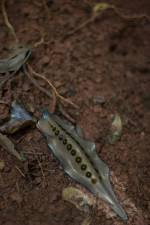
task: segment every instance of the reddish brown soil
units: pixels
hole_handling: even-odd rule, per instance
[[[11,22],[15,29],[20,42],[32,44],[40,39],[40,32],[45,35],[45,42],[33,51],[30,63],[37,72],[46,74],[61,93],[80,106],[78,111],[67,104],[65,109],[85,131],[85,136],[96,142],[100,157],[105,160],[111,170],[126,188],[126,195],[141,214],[139,218],[131,213],[128,225],[148,225],[150,218],[150,159],[149,154],[150,138],[149,133],[150,97],[150,25],[144,19],[128,23],[122,20],[111,11],[107,11],[97,20],[65,40],[61,40],[67,33],[89,18],[91,14],[91,9],[95,2],[86,0],[82,1],[61,1],[49,0],[46,9],[41,0],[27,1],[7,0],[7,11]],[[25,163],[21,163],[1,148],[0,153],[0,161],[4,161],[5,167],[0,173],[0,224],[5,225],[70,225],[81,224],[85,216],[73,206],[63,201],[61,195],[63,189],[72,183],[74,185],[71,179],[66,176],[56,160],[49,154],[45,140],[38,130],[30,128],[11,136],[19,152],[37,152],[41,154],[27,154],[28,158]],[[8,102],[10,106],[13,99],[18,98],[32,107],[36,116],[40,116],[40,110],[45,107],[51,107],[51,100],[37,89],[21,70],[13,79],[7,82],[2,92],[2,100]],[[114,4],[126,15],[145,14],[150,15],[150,0],[125,0],[108,1]],[[119,113],[123,121],[123,132],[120,140],[114,146],[105,142],[112,116],[114,113]],[[4,55],[8,47],[13,45],[13,38],[8,32],[1,14],[0,16],[0,57]],[[93,220],[92,225],[105,224],[123,224],[118,217],[108,219],[102,210]],[[9,109],[7,105],[0,104],[0,120],[9,117]],[[95,103],[95,99],[99,95],[105,103]],[[39,81],[44,88],[49,88],[43,81]],[[44,172],[45,181],[43,177],[40,164]],[[17,167],[23,172],[24,176],[20,174]]]

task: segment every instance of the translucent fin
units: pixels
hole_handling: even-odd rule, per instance
[[[35,126],[36,121],[37,122],[36,118],[35,118],[29,114],[23,106],[15,101],[12,103],[11,110],[11,115],[9,120],[1,126],[0,127],[0,131],[3,133],[8,134],[12,134],[26,127],[31,126]]]
[[[37,125],[36,125],[38,129],[42,132],[43,132],[43,133],[48,139],[50,137],[51,138],[55,137],[54,136],[49,125],[48,121],[46,119],[42,118],[42,119],[38,121]]]
[[[51,118],[63,128],[68,132],[71,133],[75,128],[71,123],[61,120],[59,117],[51,113],[50,113],[46,110],[44,110],[43,115],[44,118],[48,120],[50,119],[48,118]]]
[[[78,135],[80,138],[84,138],[84,134],[82,129],[77,125],[76,126],[76,131]]]
[[[32,120],[33,118],[26,110],[23,106],[15,101],[12,103],[11,114],[11,119],[20,120]]]

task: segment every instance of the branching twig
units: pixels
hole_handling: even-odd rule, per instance
[[[66,119],[68,119],[68,121],[70,121],[74,124],[75,124],[75,120],[65,111],[61,105],[60,103],[59,105],[59,110]]]
[[[43,178],[44,185],[46,185],[46,179],[42,165],[34,149],[33,150],[34,154],[37,161],[41,170],[41,171]]]
[[[91,23],[93,23],[101,14],[99,13],[101,13],[107,9],[109,9],[113,10],[116,14],[117,15],[122,19],[126,21],[130,21],[140,19],[146,19],[149,23],[150,21],[150,17],[148,15],[144,14],[141,15],[127,16],[121,13],[118,9],[118,8],[113,5],[112,5],[105,3],[98,3],[102,5],[102,7],[100,7],[100,10],[96,10],[94,11],[93,9],[93,12],[91,16],[91,18],[90,18],[84,22],[82,23],[77,27],[66,34],[65,35],[62,39],[62,41],[69,37],[70,36],[75,35],[73,34],[81,30]]]
[[[130,20],[145,19],[149,22],[150,22],[150,17],[148,15],[144,14],[138,15],[128,16],[123,14],[119,11],[117,7],[113,6],[111,7],[117,15],[121,18],[125,20],[129,20],[130,22]]]
[[[76,104],[75,104],[71,101],[68,99],[67,99],[59,94],[56,89],[52,84],[47,78],[40,74],[35,72],[32,68],[32,67],[28,65],[28,67],[29,73],[24,67],[25,71],[25,72],[28,77],[37,88],[48,96],[48,97],[53,97],[52,112],[54,112],[56,105],[56,98],[60,99],[62,102],[66,102],[66,103],[70,104],[76,108],[78,108]],[[6,25],[10,31],[14,38],[17,43],[19,42],[15,32],[14,28],[9,21],[7,13],[5,7],[5,1],[7,0],[2,0],[2,4],[1,4],[3,16],[4,16],[4,20]],[[51,95],[48,91],[41,87],[35,79],[30,75],[30,71],[35,77],[42,79],[48,83],[52,90],[52,96]],[[33,46],[33,47],[37,47],[39,45],[44,42],[44,40],[43,35],[39,42],[35,43]],[[43,2],[45,9],[47,12],[48,15],[49,13],[46,6],[45,0],[43,0]],[[0,85],[3,85],[9,78],[6,77],[6,80],[2,81],[2,83]]]
[[[10,74],[9,72],[0,83],[0,90],[3,88],[4,84],[16,74],[16,71],[14,71],[14,72]]]
[[[1,100],[0,99],[0,104],[3,104],[9,106],[9,103],[5,101]]]
[[[74,29],[66,34],[65,33],[64,37],[61,39],[64,40],[70,36],[75,35],[73,34],[81,30],[85,27],[91,23],[95,21],[96,17],[94,16],[93,16],[87,20],[79,25],[79,26]]]
[[[65,102],[72,105],[73,107],[78,108],[78,106],[68,99],[67,99],[59,94],[56,89],[50,81],[44,76],[34,71],[30,65],[28,63],[28,67],[30,71],[34,76],[39,78],[42,79],[47,82],[52,89],[56,96],[58,98],[64,102]]]
[[[44,88],[39,85],[37,81],[33,78],[26,68],[24,66],[24,69],[25,73],[30,80],[38,89],[49,97],[51,98],[52,97],[49,91],[48,91]]]
[[[33,76],[32,77],[29,71],[28,73],[28,70],[24,67],[25,74],[27,75],[30,80],[38,89],[49,97],[51,98],[52,96],[53,102],[52,100],[51,110],[50,110],[52,114],[55,110],[56,106],[56,96],[54,92],[52,92],[52,94],[44,88],[40,86],[36,80]]]
[[[35,48],[36,48],[42,44],[44,43],[44,38],[45,37],[41,36],[40,40],[34,43],[33,46]]]
[[[2,0],[1,4],[2,12],[4,19],[6,25],[12,35],[17,43],[19,42],[15,32],[15,30],[11,23],[9,21],[5,6],[5,4],[6,0]]]
[[[25,178],[25,175],[22,171],[18,166],[15,166],[16,170],[21,174],[21,176]]]

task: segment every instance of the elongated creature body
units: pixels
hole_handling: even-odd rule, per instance
[[[119,203],[112,189],[109,179],[109,170],[107,166],[98,156],[95,149],[95,144],[91,142],[84,139],[83,138],[79,129],[75,129],[74,126],[64,122],[58,117],[45,111],[42,119],[38,121],[37,127],[43,132],[47,139],[48,145],[53,153],[57,158],[60,162],[64,169],[67,174],[75,180],[84,186],[95,195],[98,196],[110,204],[111,208],[124,220],[127,220],[127,216],[123,209]]]

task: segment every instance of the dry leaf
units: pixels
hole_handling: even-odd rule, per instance
[[[14,51],[11,56],[5,59],[1,59],[0,62],[0,73],[5,73],[9,72],[18,71],[25,63],[31,54],[31,49],[28,47],[22,46],[18,46]]]
[[[106,10],[106,9],[111,8],[112,8],[112,5],[111,5],[107,3],[100,3],[96,4],[93,8],[93,12],[95,13]]]
[[[83,221],[81,225],[90,225],[92,221],[92,216],[90,215],[86,217]]]
[[[113,122],[112,120],[110,135],[108,136],[108,140],[110,144],[113,144],[120,139],[122,132],[122,122],[120,117],[117,113],[114,117]]]
[[[94,198],[90,198],[88,194],[84,193],[83,191],[78,189],[74,187],[68,187],[63,190],[62,195],[63,199],[75,205],[78,209],[87,213],[89,213],[92,206],[93,207],[95,205],[95,201]]]
[[[15,101],[12,103],[11,110],[11,116],[10,120],[1,126],[0,127],[0,132],[7,134],[12,134],[19,130],[28,126],[35,125],[36,121],[36,119],[28,113],[24,106]]]
[[[24,159],[16,150],[13,143],[12,142],[7,136],[0,133],[0,145],[6,150],[10,153],[12,154],[18,159],[22,161],[24,160]]]

